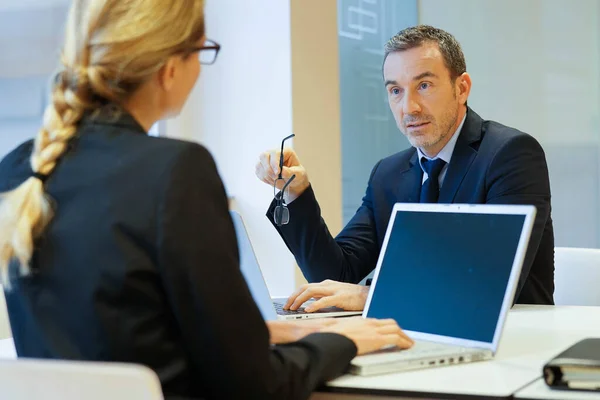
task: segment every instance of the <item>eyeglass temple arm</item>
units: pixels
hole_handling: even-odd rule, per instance
[[[276,194],[276,198],[277,200],[281,200],[283,198],[283,194],[291,182],[295,179],[296,175],[294,173],[284,185],[280,191],[280,192]]]
[[[295,137],[295,134],[291,134],[283,139],[281,143],[280,160],[279,164],[280,168],[279,174],[277,178],[282,179],[282,171],[284,159],[283,151],[284,147],[284,142],[289,139]]]

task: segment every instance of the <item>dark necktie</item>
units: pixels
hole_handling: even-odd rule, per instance
[[[438,201],[440,188],[439,185],[439,176],[443,168],[446,164],[445,160],[439,159],[429,160],[424,157],[421,160],[422,167],[426,173],[427,172],[428,176],[427,180],[422,184],[420,196],[420,203],[437,203]]]

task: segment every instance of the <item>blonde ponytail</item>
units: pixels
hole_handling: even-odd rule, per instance
[[[89,61],[89,48],[86,35],[83,41],[66,39],[63,51],[62,62],[65,68],[58,74],[52,93],[51,104],[45,109],[43,125],[35,139],[30,159],[30,164],[33,174],[15,189],[0,195],[0,276],[2,284],[9,291],[11,287],[9,272],[10,263],[14,260],[19,264],[19,275],[26,276],[30,271],[30,260],[33,253],[36,240],[42,235],[54,214],[51,197],[44,192],[44,179],[39,178],[50,176],[60,158],[65,152],[71,139],[77,133],[77,125],[87,109],[94,106],[87,69]],[[82,2],[76,2],[70,11],[67,32],[69,38],[77,37],[75,24],[81,15]],[[94,25],[92,21],[87,22]]]
[[[38,177],[32,175],[14,190],[0,195],[0,268],[2,284],[10,290],[9,265],[12,260],[19,261],[19,275],[27,275],[29,271],[29,264],[34,248],[35,241],[44,231],[53,216],[53,209],[51,200],[44,190],[44,182],[38,176],[49,176],[54,169],[59,159],[63,155],[67,148],[69,140],[74,136],[77,130],[77,125],[90,103],[79,97],[78,90],[66,89],[63,84],[57,84],[53,92],[51,105],[46,109],[43,126],[35,139],[30,161],[31,169]]]
[[[0,195],[0,279],[5,288],[10,289],[9,264],[14,261],[19,263],[19,275],[27,275],[36,240],[43,234],[55,213],[50,197],[45,193],[43,180],[53,172],[59,160],[67,150],[69,142],[76,133],[78,124],[87,111],[109,102],[118,104],[123,102],[164,65],[170,56],[193,49],[196,44],[204,35],[204,0],[73,0],[68,19],[62,56],[63,70],[58,74],[52,94],[52,100],[45,113],[43,125],[36,138],[30,160],[31,168],[35,176],[30,177],[14,190]]]

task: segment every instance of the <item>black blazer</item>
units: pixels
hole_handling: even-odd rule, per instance
[[[318,384],[343,372],[356,353],[356,347],[348,338],[334,334],[313,334],[298,342],[270,347],[268,330],[239,270],[238,249],[224,189],[212,158],[206,149],[197,144],[148,136],[130,115],[123,114],[112,117],[105,109],[101,114],[84,120],[68,151],[45,185],[55,202],[56,215],[37,248],[32,261],[33,275],[15,280],[13,291],[7,293],[7,304],[17,352],[20,357],[133,362],[148,365],[159,375],[166,396],[208,398],[305,399]],[[29,158],[33,142],[27,142],[8,155],[0,164],[0,191],[10,190],[30,176]]]
[[[537,214],[515,298],[517,303],[534,304],[553,304],[554,278],[554,239],[551,213],[549,175],[544,153],[538,142],[531,136],[493,121],[482,120],[474,111],[468,109],[466,119],[457,141],[440,193],[439,203],[504,204],[525,204],[537,206]],[[393,206],[397,202],[419,202],[423,173],[418,161],[416,148],[410,148],[379,161],[372,170],[362,205],[351,220],[334,240],[320,215],[320,209],[311,188],[289,205],[290,223],[276,228],[295,257],[306,278],[312,282],[328,279],[357,283],[375,268]],[[266,214],[273,223],[273,203]]]

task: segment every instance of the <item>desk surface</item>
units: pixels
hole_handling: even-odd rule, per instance
[[[535,382],[541,375],[542,367],[546,361],[575,342],[586,337],[600,336],[600,307],[516,306],[509,314],[498,352],[493,361],[475,363],[368,377],[346,375],[328,383],[322,391],[329,392],[381,395],[383,396],[453,398],[485,398],[489,399],[510,398],[513,394]]]
[[[600,307],[516,306],[509,314],[498,352],[494,360],[460,365],[369,377],[347,375],[330,382],[323,392],[314,395],[313,399],[329,399],[329,393],[336,398],[359,398],[363,399],[389,397],[437,398],[496,399],[509,398],[516,393],[516,399],[600,400],[600,395],[582,392],[559,392],[548,389],[540,379],[542,368],[545,362],[577,341],[587,337],[600,337]],[[12,339],[0,340],[0,358],[17,358]],[[338,393],[348,393],[339,397]]]
[[[498,358],[510,363],[529,366],[534,368],[541,374],[543,365],[549,360],[579,340],[590,337],[600,337],[600,307],[546,306],[518,306],[509,313],[504,334],[498,352]]]
[[[550,389],[541,378],[515,394],[513,398],[520,400],[600,400],[600,392],[567,391]]]

